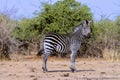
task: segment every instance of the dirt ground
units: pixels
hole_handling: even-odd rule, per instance
[[[120,62],[116,62],[106,61],[102,59],[76,59],[76,64],[77,72],[73,73],[71,72],[69,68],[70,60],[65,58],[55,58],[51,57],[48,59],[48,63],[47,65],[49,72],[45,73],[43,73],[41,68],[42,64],[42,57],[37,58],[33,56],[31,57],[27,57],[21,58],[18,60],[4,61],[0,61],[0,80],[120,80]]]

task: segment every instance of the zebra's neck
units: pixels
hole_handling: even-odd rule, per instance
[[[69,36],[70,34],[69,38],[72,43],[74,42],[78,43],[82,43],[83,39],[84,39],[84,35],[82,34],[81,29],[75,32],[70,33]]]
[[[84,34],[83,36],[81,29],[82,31],[82,26],[80,26],[76,28],[73,32],[69,34],[70,36],[71,41],[75,41],[77,43],[82,43],[82,42],[84,38]]]

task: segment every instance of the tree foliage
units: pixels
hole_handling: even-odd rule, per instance
[[[23,20],[18,23],[18,27],[16,27],[13,33],[13,36],[22,41],[31,41],[38,35],[38,31],[39,30],[35,29],[35,25],[33,25],[33,21],[30,19],[21,19]]]
[[[19,28],[15,30],[16,35],[15,36],[20,39],[23,40],[30,40],[34,38],[35,37],[37,37],[48,32],[54,32],[64,34],[64,33],[68,33],[73,30],[74,27],[81,23],[81,21],[87,19],[87,20],[91,20],[92,18],[92,13],[90,12],[90,8],[89,8],[85,5],[83,5],[80,3],[74,0],[64,0],[60,1],[55,2],[57,3],[51,4],[45,3],[43,6],[42,11],[37,14],[35,18],[31,19],[23,19],[19,24],[20,27]]]
[[[87,20],[92,19],[92,15],[89,8],[85,5],[80,4],[82,3],[77,2],[74,0],[62,0],[64,1],[59,1],[52,5],[50,4],[45,4],[43,8],[43,10],[36,18],[37,21],[39,22],[38,27],[41,33],[52,32],[63,33],[67,33],[71,31],[74,27],[81,23],[82,20],[87,19]]]

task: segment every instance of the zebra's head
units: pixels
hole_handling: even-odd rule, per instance
[[[91,32],[91,25],[92,21],[90,21],[84,20],[81,25],[80,25],[74,29],[74,34],[75,32],[79,32],[84,36],[89,36]]]
[[[81,31],[84,36],[89,36],[91,32],[91,22],[93,21],[89,21],[85,20],[84,22],[83,20],[82,27]]]

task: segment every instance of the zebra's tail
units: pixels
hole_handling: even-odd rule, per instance
[[[42,48],[37,54],[37,56],[41,56],[43,54],[44,48]]]

